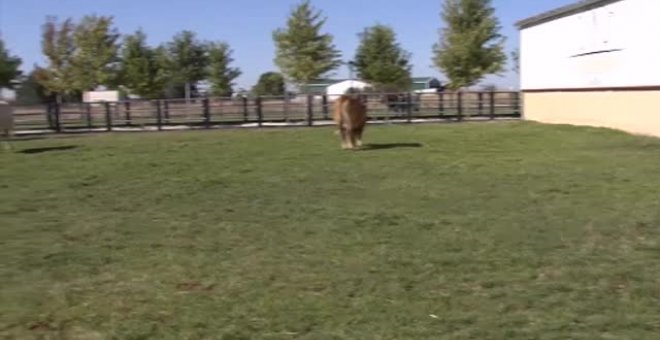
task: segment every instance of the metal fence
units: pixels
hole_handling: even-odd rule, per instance
[[[95,131],[110,131],[124,129],[146,129],[163,130],[169,127],[206,128],[227,125],[263,126],[276,123],[306,125],[310,126],[331,120],[334,97],[325,95],[308,95],[289,98],[282,97],[230,98],[208,98],[153,100],[139,100],[99,103],[63,104],[52,104],[36,106],[18,106],[14,108],[15,131],[52,132]],[[367,104],[369,121],[387,120],[394,123],[403,122],[445,120],[495,119],[505,117],[515,118],[520,117],[520,97],[518,92],[440,92],[436,93],[372,93],[360,95]]]

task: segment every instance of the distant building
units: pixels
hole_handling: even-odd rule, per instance
[[[325,94],[329,96],[337,96],[345,93],[350,88],[364,89],[372,86],[368,83],[360,80],[340,79],[319,79],[301,87],[301,92],[319,95]],[[413,77],[410,87],[411,91],[420,92],[427,92],[435,90],[442,90],[442,83],[437,79],[433,77]]]
[[[370,84],[359,80],[344,80],[333,84],[326,87],[325,94],[328,96],[329,100],[333,100],[342,95],[347,93],[349,89],[364,90],[370,88],[371,86]]]
[[[411,88],[413,91],[417,91],[435,89],[442,89],[442,85],[440,81],[433,77],[413,77],[412,80],[412,84]]]
[[[109,90],[97,90],[95,91],[87,91],[83,93],[83,102],[86,103],[112,102],[116,102],[120,100],[120,95],[119,91]]]
[[[649,38],[660,35],[660,22],[657,17],[660,12],[660,0],[584,0],[521,21],[516,24],[520,30],[520,73],[524,115],[525,119],[543,122],[608,127],[635,133],[660,136],[660,45]]]
[[[324,94],[329,86],[335,84],[345,81],[346,80],[330,79],[318,79],[300,87],[300,92],[304,93],[317,94]]]
[[[0,88],[0,100],[4,100],[10,102],[14,102],[16,99],[16,91],[12,89],[6,88]]]

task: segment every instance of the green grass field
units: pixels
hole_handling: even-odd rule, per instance
[[[342,151],[332,128],[109,134],[15,141],[14,152],[0,152],[0,337],[10,339],[635,339],[656,339],[660,331],[660,141],[607,130],[513,122],[368,127],[365,135],[366,151]]]

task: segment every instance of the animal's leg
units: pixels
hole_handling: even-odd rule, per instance
[[[350,126],[345,126],[344,128],[345,134],[346,149],[353,149],[355,146],[355,136],[354,129]]]
[[[349,147],[350,149],[354,149],[356,147],[357,143],[357,133],[356,129],[351,127],[352,128],[347,129],[348,133]]]
[[[351,131],[352,142],[355,147],[359,147],[360,146],[359,135],[359,129],[357,128],[353,128]]]
[[[348,141],[348,132],[346,128],[342,125],[340,128],[341,140],[341,145],[342,149],[347,149],[349,148]]]
[[[363,125],[362,127],[357,128],[355,131],[356,139],[356,143],[357,147],[362,147],[363,143],[362,141],[362,137],[364,129]]]

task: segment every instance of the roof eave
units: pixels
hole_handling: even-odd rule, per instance
[[[554,9],[516,22],[515,25],[519,30],[535,26],[564,17],[576,14],[607,5],[622,0],[583,0],[578,2]]]

